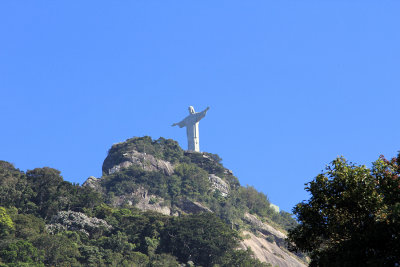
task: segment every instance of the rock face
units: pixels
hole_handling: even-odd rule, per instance
[[[113,205],[118,206],[125,204],[133,205],[137,208],[141,210],[145,211],[149,210],[154,211],[161,213],[165,215],[171,215],[171,210],[168,205],[163,205],[165,199],[148,193],[148,190],[141,187],[131,194],[127,195],[120,196],[115,198]]]
[[[94,189],[106,195],[108,191],[106,179],[120,178],[117,176],[110,175],[132,166],[139,167],[145,171],[162,173],[164,178],[174,178],[174,166],[171,162],[178,164],[185,163],[195,164],[208,174],[209,185],[208,192],[219,191],[222,197],[227,197],[238,189],[240,185],[233,173],[222,165],[218,155],[204,152],[200,153],[191,151],[167,150],[159,146],[162,142],[151,143],[157,148],[153,150],[148,140],[140,139],[130,139],[125,143],[113,145],[103,164],[104,180],[90,176],[83,185]],[[248,224],[244,229],[251,229],[251,233],[247,230],[242,233],[246,237],[241,243],[241,249],[251,248],[255,255],[260,261],[270,263],[274,266],[287,267],[305,267],[306,263],[286,249],[285,234],[251,214],[245,213],[243,217],[231,223],[241,229],[241,224]],[[167,215],[177,216],[187,214],[192,214],[206,212],[214,212],[204,204],[193,200],[185,194],[173,199],[166,200],[159,196],[149,193],[151,183],[142,184],[138,182],[128,190],[124,190],[110,198],[110,204],[114,206],[132,205],[141,210],[146,211],[151,210]],[[48,231],[56,233],[58,228],[69,229],[77,229],[89,235],[94,228],[90,224],[78,223],[91,218],[82,218],[75,214],[58,214],[47,227]],[[135,140],[148,142],[137,144]],[[149,175],[147,180],[154,176]],[[71,215],[74,219],[68,219]],[[149,152],[139,152],[138,150]]]
[[[158,196],[148,193],[148,190],[142,187],[140,187],[130,194],[126,194],[121,196],[114,197],[112,204],[114,206],[122,206],[125,204],[132,205],[139,209],[143,211],[155,211],[161,213],[165,215],[171,215],[176,216],[182,214],[192,214],[204,212],[212,212],[209,208],[201,204],[201,203],[184,198],[177,200],[175,204],[176,206],[174,210],[172,210],[169,204],[166,204],[164,199]]]
[[[221,194],[224,197],[228,196],[229,192],[229,185],[222,179],[214,174],[210,174],[209,177],[210,183],[211,181],[211,186],[213,189],[213,191],[218,190]]]
[[[286,237],[286,235],[281,232],[277,230],[271,226],[261,221],[255,216],[248,213],[246,213],[244,217],[245,222],[246,221],[255,228],[262,233],[268,235],[274,235],[275,237],[275,239],[279,239],[283,242]]]
[[[304,267],[307,265],[299,259],[292,253],[288,252],[285,247],[285,243],[286,235],[268,224],[261,221],[255,216],[248,213],[246,213],[244,219],[248,223],[254,227],[252,228],[256,230],[257,235],[249,232],[244,232],[242,233],[249,238],[243,240],[241,243],[242,248],[250,247],[254,252],[256,257],[261,261],[270,263],[274,266],[285,267]]]
[[[249,247],[251,248],[255,255],[260,261],[269,263],[273,266],[286,267],[306,267],[307,265],[303,262],[295,257],[294,254],[290,253],[285,249],[279,246],[274,242],[267,242],[268,236],[261,233],[257,233],[257,236],[252,233],[246,231],[242,233],[247,237],[241,242],[241,246],[244,250]]]
[[[208,212],[212,212],[211,210],[200,203],[199,202],[193,201],[186,199],[182,199],[176,203],[177,207],[181,209],[181,211],[185,212],[190,214],[190,213],[194,214],[195,213]]]
[[[142,168],[146,171],[158,171],[162,172],[167,175],[172,175],[174,171],[171,163],[170,162],[155,158],[153,155],[148,154],[139,152],[135,150],[132,150],[123,154],[123,155],[126,160],[112,167],[107,170],[108,174],[112,174],[112,173],[120,171],[122,168],[126,168],[132,165],[136,165]]]
[[[46,225],[46,230],[49,232],[54,234],[62,230],[80,231],[84,233],[89,236],[91,234],[101,232],[105,230],[110,230],[112,227],[105,221],[101,219],[88,217],[84,214],[79,212],[69,211],[61,211],[56,215],[51,218],[50,224]]]
[[[96,191],[100,191],[101,188],[98,182],[99,181],[96,177],[92,176],[90,176],[82,185],[82,186],[87,187],[89,187],[95,189]]]

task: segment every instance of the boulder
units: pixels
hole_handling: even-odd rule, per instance
[[[186,213],[192,214],[204,212],[212,212],[212,210],[198,202],[189,200],[190,199],[183,198],[181,199],[175,203],[178,208],[182,211]]]
[[[242,249],[252,248],[251,249],[254,253],[255,257],[259,259],[260,261],[269,263],[273,266],[286,267],[305,267],[308,265],[293,254],[289,252],[284,248],[277,245],[276,243],[267,241],[268,237],[263,234],[258,232],[256,235],[248,231],[244,231],[243,234],[246,238],[239,244]]]
[[[60,211],[50,219],[50,224],[46,225],[46,230],[50,233],[55,234],[60,231],[65,230],[76,231],[80,231],[84,233],[88,236],[96,232],[101,232],[105,230],[109,230],[113,228],[105,221],[101,219],[94,217],[89,217],[83,213],[79,212],[69,211]]]
[[[141,210],[145,211],[149,210],[154,211],[161,213],[165,215],[171,215],[171,210],[168,205],[163,205],[164,199],[155,195],[149,194],[147,190],[142,187],[140,187],[130,194],[127,194],[120,196],[114,198],[113,203],[114,206],[121,206],[125,204],[132,205]]]
[[[266,223],[264,223],[255,216],[251,214],[247,213],[245,213],[245,215],[243,219],[262,233],[268,235],[273,235],[275,238],[275,240],[278,240],[283,242],[286,237],[287,236],[283,233],[277,230],[268,224]]]
[[[209,176],[209,180],[211,184],[213,191],[218,190],[221,194],[224,197],[228,196],[229,192],[229,184],[219,177],[214,174],[210,174]]]
[[[139,152],[135,150],[132,150],[123,154],[125,161],[113,166],[107,170],[107,174],[111,174],[119,171],[124,168],[126,168],[132,165],[136,165],[142,168],[146,171],[158,171],[163,173],[168,176],[173,174],[174,172],[172,164],[170,162],[155,158],[153,155],[148,154]]]
[[[97,191],[101,191],[101,187],[99,183],[99,179],[93,176],[91,176],[81,185],[84,187],[89,187],[95,189]]]

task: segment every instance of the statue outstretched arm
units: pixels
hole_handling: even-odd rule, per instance
[[[184,121],[180,121],[182,122],[174,123],[173,122],[172,127],[175,126],[179,126],[181,128],[185,126],[185,122]]]
[[[196,120],[197,122],[201,120],[203,118],[204,118],[207,112],[210,108],[211,107],[207,107],[206,109],[198,113],[197,112],[197,116],[198,116]]]

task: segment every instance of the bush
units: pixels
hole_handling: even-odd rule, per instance
[[[14,231],[14,224],[11,218],[4,207],[0,207],[0,237],[4,237],[10,234]]]

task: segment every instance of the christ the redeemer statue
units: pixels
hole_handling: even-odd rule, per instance
[[[189,108],[189,115],[180,122],[179,123],[175,123],[171,126],[176,126],[177,124],[180,128],[185,127],[186,127],[188,143],[188,150],[191,151],[200,152],[199,145],[199,129],[198,125],[200,120],[205,117],[206,114],[209,109],[209,107],[207,107],[204,111],[196,113],[192,105]]]

